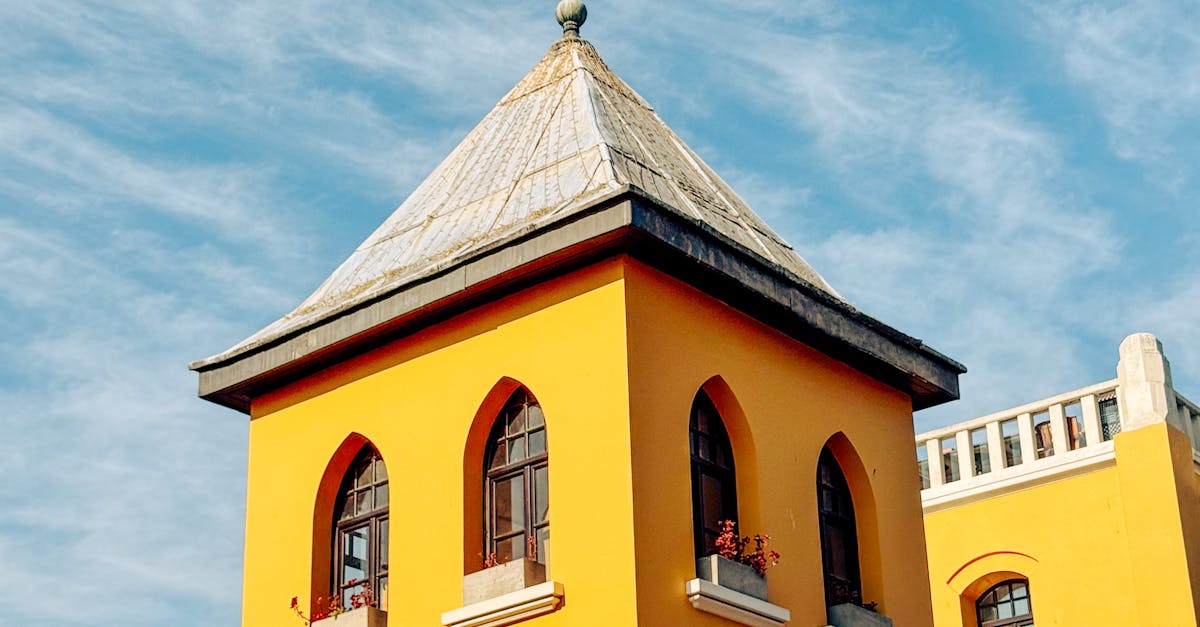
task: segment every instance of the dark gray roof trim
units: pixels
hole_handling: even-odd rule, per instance
[[[821,288],[768,261],[704,223],[661,204],[635,187],[627,187],[555,222],[514,235],[464,257],[438,273],[400,287],[215,364],[198,362],[191,366],[200,373],[199,394],[206,399],[248,413],[252,397],[462,311],[607,256],[626,253],[683,280],[836,359],[909,394],[916,410],[959,398],[958,377],[966,368],[913,338],[869,317]]]

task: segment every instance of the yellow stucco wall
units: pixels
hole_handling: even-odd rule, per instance
[[[287,605],[293,596],[311,596],[315,494],[332,456],[352,433],[367,437],[381,452],[391,477],[390,625],[439,625],[441,612],[459,607],[464,564],[479,559],[464,548],[464,498],[464,447],[478,411],[500,380],[519,380],[539,399],[547,418],[550,460],[551,576],[566,586],[566,607],[529,623],[543,626],[726,625],[730,623],[689,607],[683,582],[694,577],[687,433],[689,410],[698,388],[717,375],[713,395],[735,439],[743,530],[769,532],[784,561],[769,576],[771,601],[792,610],[792,626],[825,624],[815,493],[816,461],[823,444],[837,433],[834,447],[854,488],[862,539],[865,597],[903,625],[929,625],[930,610],[915,463],[911,454],[911,411],[908,397],[812,350],[647,267],[623,257],[606,261],[461,315],[253,401],[251,422],[243,622],[247,627],[298,626]]]
[[[791,609],[793,626],[823,626],[825,613],[815,485],[818,455],[826,441],[841,431],[863,461],[857,472],[845,455],[838,456],[855,493],[863,560],[864,600],[880,602],[880,610],[896,619],[896,625],[928,625],[930,621],[920,506],[911,441],[912,409],[907,397],[741,314],[690,287],[639,264],[631,264],[626,279],[629,312],[630,380],[639,616],[644,625],[729,625],[723,620],[696,612],[682,595],[684,581],[694,577],[687,432],[690,406],[698,389],[714,377],[721,377],[710,393],[723,416],[734,444],[738,478],[739,513],[744,533],[768,532],[783,561],[767,575],[771,602]],[[860,486],[869,481],[873,505]]]
[[[1189,626],[1197,624],[1184,540],[1186,526],[1194,537],[1200,529],[1181,516],[1180,500],[1195,497],[1195,473],[1187,437],[1172,428],[1159,424],[1117,434],[1113,442],[1116,459],[1098,470],[929,513],[925,518],[935,621],[937,627],[975,626],[974,601],[993,584],[1013,576],[1028,578],[1034,618],[1039,626]],[[1170,447],[1177,434],[1187,448],[1186,457],[1171,454]],[[1186,477],[1182,484],[1193,496],[1176,491],[1176,473]]]
[[[253,403],[250,442],[243,613],[245,627],[300,626],[287,607],[292,596],[308,597],[315,493],[327,463],[344,439],[356,431],[370,439],[382,454],[390,475],[390,625],[440,625],[441,612],[460,607],[463,569],[463,452],[468,430],[479,406],[502,377],[514,378],[533,391],[548,418],[553,578],[566,583],[567,607],[537,621],[547,627],[635,624],[626,360],[621,265],[610,262],[534,288],[380,349],[351,365],[308,379]]]

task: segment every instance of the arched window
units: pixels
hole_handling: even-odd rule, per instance
[[[862,597],[856,525],[852,497],[847,481],[836,459],[826,446],[820,454],[817,477],[818,506],[826,601],[828,607],[850,602],[861,603]]]
[[[713,552],[715,540],[720,533],[720,520],[737,520],[736,479],[732,446],[722,420],[710,398],[703,390],[696,395],[692,406],[689,431],[690,438],[694,546],[697,559]]]
[[[350,465],[340,487],[334,511],[333,557],[334,563],[332,588],[334,594],[340,594],[345,607],[349,607],[352,595],[359,594],[370,588],[381,609],[385,609],[388,586],[388,513],[389,491],[386,467],[377,450],[368,443],[356,456]]]
[[[549,537],[548,474],[548,457],[545,420],[539,403],[522,387],[511,396],[493,425],[484,459],[484,500],[485,550],[501,563],[528,557],[547,564],[546,543]]]
[[[980,596],[976,603],[977,615],[980,627],[1032,627],[1034,623],[1028,586],[1028,582],[1023,579],[1011,579],[996,585]]]

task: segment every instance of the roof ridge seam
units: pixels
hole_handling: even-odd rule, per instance
[[[692,202],[660,163],[654,162],[650,165],[655,166],[663,179],[675,189],[677,195],[697,219],[703,221],[703,216],[697,206]],[[651,152],[647,147],[634,126],[625,117],[615,103],[611,103],[613,113],[620,121],[626,130],[626,134],[634,140],[647,158],[653,159]],[[652,117],[658,119],[657,115],[651,112]],[[605,94],[601,91],[601,97],[606,98]]]
[[[708,175],[704,168],[698,163],[695,155],[687,147],[682,145],[682,141],[661,119],[657,118],[661,126],[663,126],[675,147],[688,161],[699,174],[712,191],[727,206],[733,211],[733,216],[762,250],[768,259],[777,264],[782,265],[781,260],[777,259],[768,246],[758,236],[755,229],[743,218],[742,214]]]
[[[546,136],[555,116],[570,90],[569,88],[561,91],[555,104],[550,111],[534,145],[529,151],[524,163],[519,171],[518,177],[510,183],[509,190],[500,206],[503,207],[507,206],[513,195],[528,173],[528,167],[537,154],[537,150]],[[486,234],[491,232],[499,221],[502,214],[501,210],[493,219],[490,225],[484,232]],[[559,83],[569,78],[570,72],[561,79],[554,82]]]

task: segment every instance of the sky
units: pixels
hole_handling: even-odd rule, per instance
[[[294,307],[367,236],[559,37],[552,1],[276,0],[0,1],[0,504],[0,625],[212,626],[239,623],[247,417],[197,399],[189,362],[225,349]],[[1130,332],[1152,331],[1164,344],[1179,390],[1200,400],[1200,231],[1196,201],[1200,187],[1200,5],[1191,0],[1100,1],[592,0],[583,34],[626,81],[846,298],[863,310],[966,364],[961,400],[916,414],[919,431],[1114,377],[1118,343]]]

